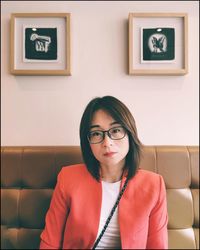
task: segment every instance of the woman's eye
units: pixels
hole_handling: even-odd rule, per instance
[[[97,131],[93,132],[91,132],[91,137],[97,137],[101,135],[101,133]]]
[[[121,128],[115,128],[111,130],[111,133],[117,133],[121,132]]]

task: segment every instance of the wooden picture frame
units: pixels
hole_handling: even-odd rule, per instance
[[[16,75],[71,75],[71,69],[70,60],[71,56],[70,45],[70,13],[12,13],[11,16],[10,50],[10,73]]]
[[[188,73],[188,17],[187,13],[129,13],[129,75],[184,75]]]

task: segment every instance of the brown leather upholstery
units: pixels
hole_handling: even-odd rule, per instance
[[[57,174],[63,166],[69,165],[82,162],[81,152],[78,146],[57,146],[53,147],[2,147],[1,164],[2,171],[1,176],[1,234],[2,232],[1,249],[37,249],[39,245],[40,240],[39,236],[44,226],[44,220],[56,181]],[[195,146],[146,146],[144,152],[141,167],[145,169],[159,173],[164,177],[167,190],[168,209],[169,217],[168,229],[169,237],[169,249],[199,249],[199,148]]]

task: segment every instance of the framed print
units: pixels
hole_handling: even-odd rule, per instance
[[[71,75],[70,58],[70,13],[13,13],[11,16],[11,33],[10,37],[11,41],[10,65],[11,73],[15,75]]]
[[[129,75],[184,75],[188,73],[188,17],[186,13],[129,13]]]

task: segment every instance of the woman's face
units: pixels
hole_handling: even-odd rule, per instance
[[[117,166],[121,168],[123,168],[125,164],[125,159],[127,154],[129,150],[129,141],[127,133],[122,139],[117,140],[113,140],[109,137],[107,133],[105,133],[105,136],[103,141],[99,143],[95,144],[90,144],[92,152],[96,159],[100,162],[100,166],[112,167]],[[99,110],[95,112],[92,120],[90,132],[97,131],[102,131],[107,130],[121,126],[121,124],[117,123],[108,113],[103,110]],[[112,131],[114,131],[113,135],[115,136],[115,130]],[[94,134],[98,134],[98,132]]]

